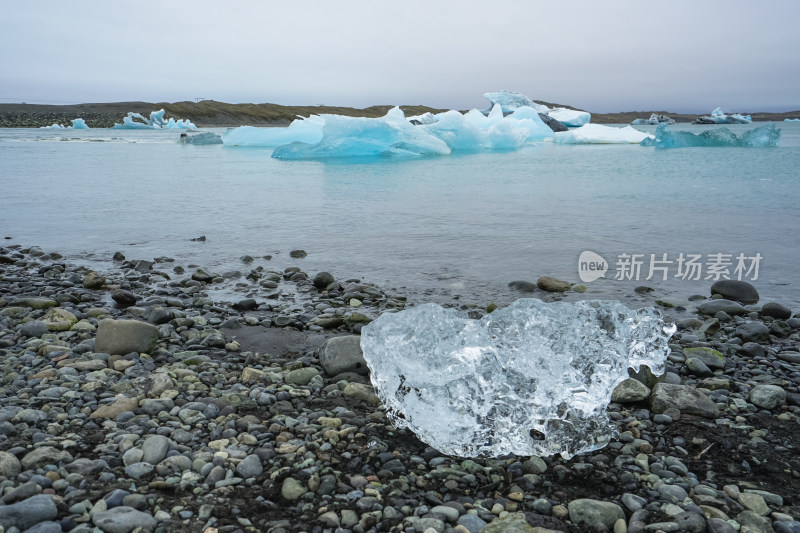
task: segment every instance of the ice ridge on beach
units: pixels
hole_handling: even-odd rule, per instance
[[[195,125],[187,119],[176,120],[172,118],[165,120],[165,109],[151,112],[148,119],[138,113],[130,112],[123,119],[123,124],[115,123],[111,128],[120,129],[196,129]]]
[[[394,425],[411,429],[419,438],[441,452],[462,457],[496,457],[511,453],[523,456],[561,454],[564,458],[605,447],[614,432],[605,410],[615,387],[628,377],[628,368],[650,367],[655,373],[662,373],[669,351],[668,342],[675,328],[665,326],[658,312],[650,308],[634,311],[615,301],[595,301],[546,303],[536,299],[521,299],[476,321],[456,310],[428,303],[396,313],[385,313],[362,330],[361,344],[375,390],[383,402]]]
[[[666,124],[662,123],[656,129],[655,137],[645,139],[641,142],[641,146],[653,146],[657,148],[712,147],[779,147],[781,130],[774,125],[770,124],[744,132],[743,134],[737,135],[727,128],[721,128],[705,131],[699,134],[683,131],[673,131]]]
[[[551,138],[553,133],[533,108],[522,107],[505,117],[499,104],[487,116],[476,109],[464,114],[457,111],[449,111],[435,115],[435,122],[426,117],[426,124],[412,125],[399,107],[392,108],[385,117],[375,118],[347,117],[338,115],[322,115],[310,121],[298,119],[281,132],[270,133],[237,128],[223,136],[224,143],[254,146],[260,143],[270,143],[279,138],[290,138],[292,142],[278,147],[273,152],[273,157],[279,159],[317,159],[362,156],[414,156],[447,155],[454,151],[473,152],[492,150],[512,150],[533,142]],[[319,128],[321,139],[315,143],[305,142],[302,138],[312,135],[314,128]]]

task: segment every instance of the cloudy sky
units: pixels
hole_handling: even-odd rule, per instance
[[[800,3],[795,0],[746,1],[730,0],[613,1],[579,0],[560,2],[494,0],[490,2],[418,0],[390,1],[375,0],[222,2],[218,0],[98,1],[32,0],[5,4],[0,22],[0,102],[67,103],[140,100],[149,101],[182,101],[201,97],[230,102],[270,102],[288,105],[341,105],[361,107],[376,104],[421,104],[449,108],[485,108],[484,91],[517,90],[535,99],[567,104],[598,112],[657,109],[708,113],[715,107],[744,112],[800,109]]]

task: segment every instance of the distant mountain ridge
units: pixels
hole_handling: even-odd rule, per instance
[[[146,116],[154,110],[165,109],[167,117],[190,120],[199,127],[235,127],[243,125],[260,126],[286,126],[298,116],[308,116],[312,114],[336,114],[358,117],[377,117],[385,115],[392,105],[377,105],[361,109],[348,107],[326,106],[286,106],[268,103],[256,104],[249,103],[233,104],[211,100],[196,102],[137,102],[91,103],[71,105],[0,104],[0,127],[36,127],[47,126],[57,123],[68,125],[72,119],[83,118],[89,126],[94,128],[109,127],[116,123],[121,123],[124,116],[129,112],[137,112]],[[637,118],[648,118],[652,113],[669,115],[678,122],[691,122],[699,115],[675,113],[661,110],[612,113],[592,113],[591,122],[603,124],[614,123],[629,123]],[[782,121],[786,118],[800,117],[800,110],[782,113],[749,113],[755,121]],[[407,116],[422,114],[426,112],[437,113],[446,110],[420,105],[400,105]],[[568,105],[536,101],[550,107],[565,107],[571,109],[579,109]]]

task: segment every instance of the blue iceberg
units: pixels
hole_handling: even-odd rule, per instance
[[[513,150],[536,141],[552,138],[553,132],[541,119],[534,108],[521,107],[505,117],[500,105],[496,104],[488,116],[475,109],[465,114],[453,110],[424,118],[426,124],[415,118],[415,125],[408,120],[400,108],[392,108],[385,117],[375,118],[348,117],[337,115],[322,115],[312,120],[296,120],[287,128],[269,128],[237,129],[222,136],[226,145],[266,146],[285,136],[291,142],[274,149],[272,157],[279,159],[317,159],[368,156],[416,156],[449,155],[452,151],[471,152],[495,150]],[[306,136],[321,135],[318,142],[309,142],[302,138]]]
[[[230,146],[249,147],[268,147],[272,148],[295,142],[300,142],[308,144],[316,144],[322,140],[325,121],[321,116],[313,115],[307,118],[300,117],[292,122],[288,127],[263,127],[243,126],[229,130],[222,134],[223,143]]]
[[[120,129],[196,129],[195,125],[187,119],[175,120],[173,117],[168,120],[164,120],[165,110],[151,111],[149,119],[138,113],[130,112],[123,119],[123,124],[115,123],[111,128]]]
[[[50,126],[45,126],[40,129],[90,129],[83,118],[77,118],[71,120],[72,125],[66,127],[59,123],[55,123]]]
[[[793,122],[800,121],[800,118],[785,118],[784,121],[787,122]]]
[[[699,134],[683,131],[671,131],[666,124],[662,122],[656,129],[655,138],[649,138],[642,141],[641,146],[653,146],[658,148],[709,147],[775,147],[779,145],[780,139],[780,130],[773,123],[747,131],[739,135],[733,133],[727,128],[720,128],[706,131]]]
[[[273,151],[272,158],[290,160],[369,156],[412,156],[445,155],[450,154],[450,149],[445,142],[431,134],[423,128],[412,125],[399,108],[395,107],[388,112],[386,116],[379,118],[348,117],[337,115],[323,115],[322,139],[317,143],[294,142],[280,146]]]

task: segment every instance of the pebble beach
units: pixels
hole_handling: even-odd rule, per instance
[[[735,282],[690,298],[696,307],[665,307],[665,318],[678,324],[666,373],[658,377],[642,372],[618,386],[607,410],[619,433],[606,448],[567,460],[557,456],[466,459],[443,455],[418,440],[411,431],[394,429],[372,387],[359,344],[360,329],[379,315],[411,306],[406,298],[355,278],[337,279],[326,272],[305,272],[299,267],[254,267],[253,257],[241,256],[241,270],[219,273],[164,257],[135,259],[116,254],[102,273],[67,262],[56,251],[0,243],[0,533],[135,532],[491,533],[496,532],[800,532],[800,314],[778,301],[760,301],[755,286]],[[553,293],[531,282],[526,297],[551,298]],[[477,318],[488,310],[455,303]],[[572,291],[568,282],[554,290]]]

